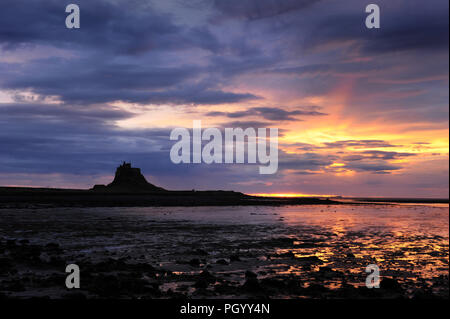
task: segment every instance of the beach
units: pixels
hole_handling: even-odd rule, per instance
[[[382,204],[343,205],[263,206],[197,207],[102,207],[4,208],[0,209],[0,298],[122,298],[126,299],[171,298],[314,298],[322,299],[327,298],[449,298],[448,262],[449,228],[449,204]],[[80,267],[81,289],[67,289],[65,268],[70,263]],[[369,289],[365,286],[366,266],[374,264],[380,268],[381,287]]]

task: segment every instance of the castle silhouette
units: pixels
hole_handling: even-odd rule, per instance
[[[131,166],[131,164],[124,161],[116,170],[114,180],[110,184],[106,185],[95,185],[92,190],[97,191],[121,191],[119,192],[128,191],[138,192],[140,191],[151,192],[166,191],[165,189],[156,186],[148,182],[141,172],[140,168],[135,168]]]

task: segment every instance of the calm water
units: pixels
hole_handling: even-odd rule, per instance
[[[357,287],[364,286],[367,264],[377,264],[383,277],[394,278],[402,284],[407,295],[414,294],[417,289],[428,289],[439,295],[448,295],[449,205],[368,205],[264,207],[94,208],[69,208],[0,210],[0,237],[7,239],[28,239],[32,244],[43,245],[56,241],[63,249],[60,257],[67,263],[100,262],[109,258],[126,260],[130,263],[146,263],[168,272],[170,276],[156,278],[161,291],[175,291],[190,296],[213,296],[218,284],[230,287],[241,287],[245,281],[245,271],[251,271],[258,275],[259,280],[268,279],[295,280],[303,288],[317,283],[331,290],[346,286]],[[206,269],[218,278],[218,282],[200,290],[193,286],[195,275]],[[273,297],[295,297],[301,294],[281,289],[274,292]],[[26,296],[33,295],[39,289],[35,287],[16,294]],[[233,297],[237,292],[229,291],[216,295]]]

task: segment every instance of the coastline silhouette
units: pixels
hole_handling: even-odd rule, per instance
[[[331,205],[350,204],[344,198],[298,197],[272,197],[248,195],[240,192],[225,190],[168,190],[155,185],[147,181],[139,168],[132,167],[131,163],[123,162],[116,170],[114,180],[106,185],[96,184],[90,189],[35,188],[31,187],[0,187],[0,207],[52,207],[130,207],[139,206],[143,207],[162,206],[272,206],[297,205]],[[392,202],[403,203],[448,203],[448,199],[386,198],[350,198],[351,204]]]
[[[340,202],[327,199],[309,197],[295,198],[263,197],[247,195],[240,192],[220,190],[207,190],[203,191],[191,190],[167,190],[149,183],[139,169],[132,167],[130,163],[123,162],[116,170],[114,181],[106,185],[95,184],[91,189],[69,189],[47,188],[15,187],[0,187],[0,207],[27,207],[34,205],[49,207],[104,207],[147,206],[250,206],[274,206],[291,205],[340,204]]]

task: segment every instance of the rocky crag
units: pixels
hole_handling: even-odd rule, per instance
[[[110,184],[106,185],[95,185],[92,190],[99,191],[137,192],[162,192],[167,190],[156,186],[148,182],[142,174],[140,169],[132,167],[130,163],[123,162],[123,164],[117,167],[114,180]]]

